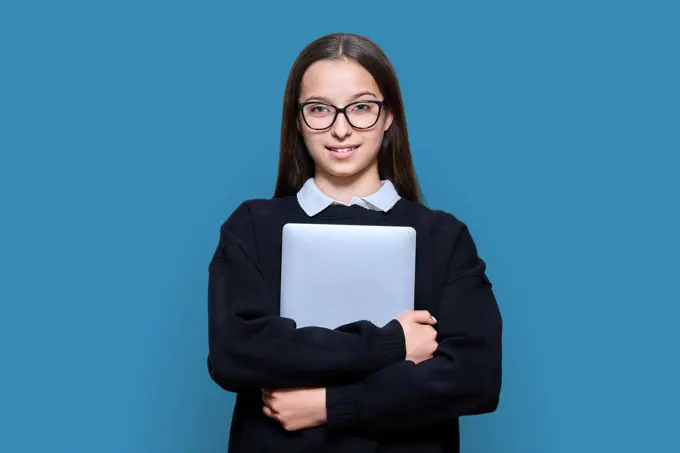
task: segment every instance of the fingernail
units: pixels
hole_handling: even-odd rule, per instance
[[[437,322],[437,319],[433,316],[431,316],[432,319],[436,322]]]

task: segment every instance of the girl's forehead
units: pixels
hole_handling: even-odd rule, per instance
[[[370,92],[380,95],[377,83],[369,72],[355,61],[348,59],[341,60],[321,60],[311,65],[303,75],[300,90],[300,98],[304,100],[311,97],[321,97],[334,100],[336,102],[346,101],[359,93]]]

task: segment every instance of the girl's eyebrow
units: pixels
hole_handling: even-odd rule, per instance
[[[325,97],[321,96],[310,96],[304,101],[302,102],[307,102],[312,100],[316,100],[324,102],[329,104],[333,104],[331,100]],[[378,96],[374,93],[370,91],[362,91],[352,96],[351,99],[356,99],[363,96],[371,96],[377,98]]]

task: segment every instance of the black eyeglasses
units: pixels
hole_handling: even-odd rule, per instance
[[[297,104],[300,110],[305,123],[310,129],[317,130],[322,130],[330,128],[334,123],[341,112],[344,115],[350,125],[357,129],[368,129],[372,127],[377,123],[384,105],[384,101],[370,100],[364,100],[351,103],[342,108],[329,104],[317,101],[311,101]]]

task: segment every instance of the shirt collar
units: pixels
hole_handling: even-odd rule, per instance
[[[331,198],[321,191],[315,183],[313,178],[309,178],[297,194],[298,202],[307,215],[311,217],[316,215],[328,207],[333,204],[339,204],[348,205]],[[366,208],[384,212],[388,211],[399,201],[400,197],[391,181],[384,180],[379,190],[370,196],[353,198],[349,205],[357,204]]]

